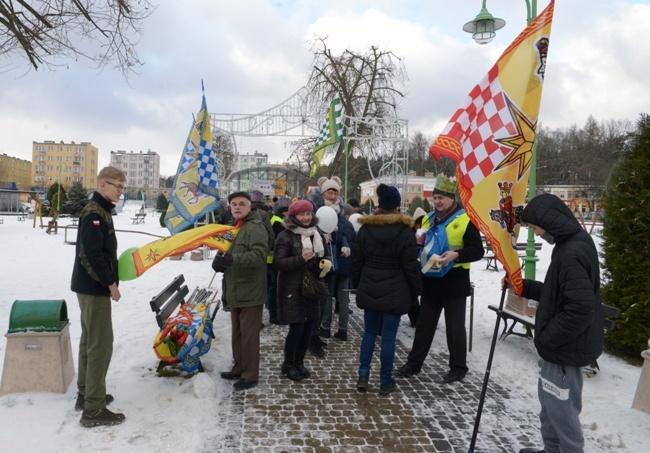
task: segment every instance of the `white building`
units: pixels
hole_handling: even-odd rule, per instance
[[[132,151],[128,152],[121,150],[116,151],[111,151],[110,161],[110,165],[123,171],[127,177],[126,184],[129,188],[140,189],[155,188],[159,188],[160,166],[160,157],[157,153],[150,150],[143,152],[136,153]]]

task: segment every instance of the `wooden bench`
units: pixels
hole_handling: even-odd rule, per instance
[[[482,237],[482,239],[485,245],[486,252],[483,258],[487,261],[486,270],[499,271],[498,262],[495,254],[489,239]],[[527,242],[520,242],[516,244],[515,249],[519,252],[525,252],[527,248]],[[526,253],[518,253],[518,255],[521,260],[521,268],[524,269]],[[536,242],[535,241],[534,246],[535,250],[538,251],[542,249],[542,243]]]
[[[179,307],[185,304],[187,308],[192,309],[199,303],[207,305],[206,319],[204,321],[204,329],[208,321],[210,322],[209,328],[210,340],[215,338],[211,327],[219,307],[218,301],[211,315],[210,312],[211,305],[216,297],[217,292],[212,290],[196,288],[189,297],[185,297],[190,293],[185,281],[184,275],[180,274],[158,294],[151,299],[150,304],[152,310],[155,314],[157,325],[162,333],[167,326],[167,324]],[[161,359],[156,372],[160,374],[168,365],[178,363],[174,356],[168,361]],[[203,373],[204,369],[199,356],[191,358],[198,361],[198,371]],[[178,371],[173,371],[168,375],[179,375]]]
[[[144,224],[145,220],[146,214],[145,212],[137,212],[135,215],[135,217],[131,218],[133,224]]]
[[[498,306],[492,304],[487,307],[496,313],[500,316],[504,323],[504,327],[500,336],[500,340],[504,340],[510,335],[514,335],[526,338],[533,339],[533,335],[535,324],[535,318],[509,310],[505,308],[500,312]],[[603,319],[605,331],[610,331],[614,329],[616,325],[616,320],[620,315],[620,309],[608,305],[602,304],[603,310]],[[589,366],[585,367],[585,372],[590,375],[596,374],[600,369],[597,360],[594,360]],[[518,332],[513,330],[518,323],[525,327],[526,333]],[[511,323],[508,328],[509,321]]]

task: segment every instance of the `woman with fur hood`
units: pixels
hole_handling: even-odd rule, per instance
[[[351,276],[353,284],[357,289],[356,301],[359,308],[364,309],[364,332],[361,344],[359,374],[357,390],[361,392],[367,391],[370,372],[370,367],[377,337],[381,327],[380,384],[379,394],[387,395],[395,389],[396,385],[392,376],[395,348],[395,340],[401,317],[409,311],[412,299],[421,293],[422,287],[418,257],[418,246],[413,229],[413,221],[411,217],[400,214],[401,196],[395,187],[380,184],[377,189],[379,208],[374,215],[360,217],[359,222],[362,226],[358,232],[352,257],[352,265]]]
[[[290,379],[296,381],[311,377],[310,373],[304,366],[304,358],[309,346],[312,329],[318,329],[319,309],[319,301],[307,299],[301,295],[303,272],[307,269],[319,275],[319,264],[323,259],[332,261],[322,233],[317,229],[318,219],[314,214],[311,202],[304,200],[298,200],[289,206],[288,215],[284,220],[285,230],[278,235],[275,243],[273,265],[278,272],[277,299],[279,320],[289,324],[289,331],[286,336],[284,352],[285,356],[281,371]]]

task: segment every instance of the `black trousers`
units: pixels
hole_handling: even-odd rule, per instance
[[[416,327],[412,349],[408,357],[408,364],[419,370],[422,366],[429,352],[437,327],[441,313],[444,309],[447,343],[449,351],[449,366],[451,370],[467,371],[466,359],[467,353],[467,339],[465,326],[466,306],[466,298],[453,299],[441,301],[431,294],[423,294],[420,299],[420,309]]]

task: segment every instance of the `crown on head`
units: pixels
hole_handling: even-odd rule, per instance
[[[457,188],[457,182],[455,177],[448,177],[443,174],[436,177],[435,189],[437,189],[443,192],[454,194]]]

